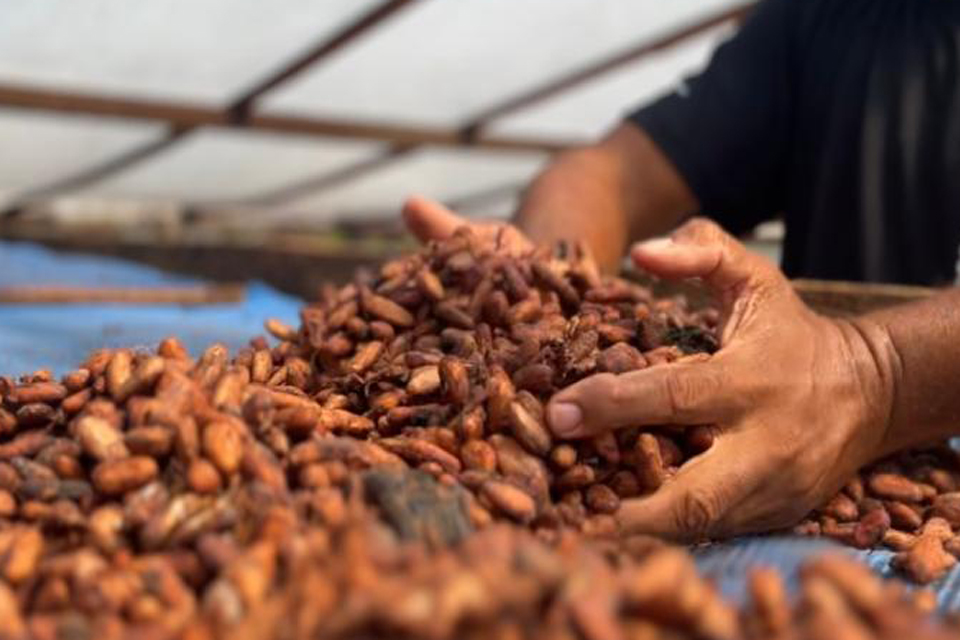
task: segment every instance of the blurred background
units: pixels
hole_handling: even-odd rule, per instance
[[[81,0],[5,0],[0,7],[0,234],[4,239],[39,241],[56,248],[115,255],[205,277],[233,280],[262,279],[291,293],[309,297],[319,281],[344,279],[358,265],[408,247],[397,216],[402,199],[414,192],[436,198],[469,215],[504,217],[511,213],[522,189],[556,150],[600,136],[629,110],[670,90],[705,65],[716,45],[732,33],[751,4],[726,0],[416,0]],[[761,245],[776,254],[777,225],[760,233]]]

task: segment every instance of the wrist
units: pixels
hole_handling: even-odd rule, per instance
[[[881,457],[918,443],[918,434],[904,428],[903,421],[900,417],[898,394],[902,385],[903,365],[896,343],[885,325],[865,316],[842,321],[857,381],[861,388],[864,401],[865,421],[864,427],[873,433],[877,445],[873,457]]]

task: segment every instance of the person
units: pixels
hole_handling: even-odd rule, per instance
[[[713,425],[715,446],[683,465],[672,481],[650,496],[626,501],[618,516],[623,529],[691,540],[787,527],[832,496],[859,467],[885,454],[949,436],[960,430],[960,291],[949,289],[918,302],[852,318],[824,317],[807,308],[793,291],[786,276],[938,284],[953,281],[960,234],[960,3],[940,0],[764,0],[752,12],[737,35],[718,49],[704,72],[661,100],[637,111],[597,143],[560,154],[527,189],[513,225],[470,223],[484,236],[500,233],[512,248],[565,239],[583,239],[607,271],[616,270],[631,241],[633,262],[657,276],[700,279],[716,293],[721,310],[721,349],[696,361],[615,375],[597,374],[558,392],[547,405],[548,422],[557,435],[574,439],[629,425]],[[782,270],[750,251],[715,223],[691,214],[706,212],[735,234],[763,220],[782,213],[787,227]],[[420,239],[442,238],[467,221],[437,203],[415,196],[403,207],[407,225]]]

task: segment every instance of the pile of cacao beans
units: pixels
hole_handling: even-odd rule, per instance
[[[536,528],[561,526],[608,530],[621,500],[655,490],[688,458],[710,446],[710,430],[626,429],[587,440],[560,442],[553,437],[544,420],[544,404],[555,391],[593,373],[617,374],[645,367],[663,365],[695,353],[715,350],[715,311],[692,312],[679,299],[655,301],[648,289],[619,279],[601,277],[591,259],[573,246],[561,260],[542,250],[521,256],[505,254],[467,232],[382,266],[379,272],[342,288],[325,290],[319,302],[303,310],[300,330],[270,325],[289,355],[298,354],[295,366],[286,363],[288,383],[306,391],[322,406],[320,417],[305,417],[306,427],[367,438],[445,482],[464,484],[477,495],[476,518],[505,517]]]
[[[955,565],[960,554],[960,536],[956,532],[960,527],[960,464],[957,451],[945,444],[916,451],[904,452],[870,466],[849,481],[842,491],[793,530],[798,534],[829,537],[848,545],[865,549],[882,545],[898,552],[894,559],[894,565],[913,581],[926,584],[940,579]]]
[[[842,556],[824,556],[807,563],[801,570],[799,593],[791,599],[778,572],[758,567],[750,574],[747,602],[738,607],[720,597],[714,586],[699,575],[689,553],[642,537],[618,542],[591,540],[567,530],[550,543],[517,526],[498,523],[479,531],[457,546],[439,548],[431,554],[418,545],[396,546],[392,538],[368,529],[362,532],[349,526],[318,543],[319,549],[295,567],[282,588],[271,594],[234,629],[238,640],[282,638],[354,638],[606,640],[688,639],[745,640],[832,640],[838,638],[944,640],[960,633],[960,625],[953,619],[936,620],[930,613],[935,604],[931,591],[908,593],[902,584],[881,581],[862,565]]]
[[[858,637],[894,637],[897,629],[923,630],[930,596],[910,596],[843,562],[825,560],[810,567],[798,605],[789,605],[774,574],[761,571],[753,582],[753,606],[738,610],[721,600],[709,583],[698,577],[687,554],[644,538],[619,538],[614,517],[620,501],[658,489],[684,461],[712,446],[710,429],[625,429],[586,441],[556,441],[544,422],[544,403],[556,390],[586,376],[660,366],[716,349],[715,311],[689,309],[682,299],[654,299],[648,288],[601,275],[578,247],[511,255],[465,231],[337,289],[327,287],[296,329],[272,320],[265,325],[278,343],[259,337],[234,356],[216,344],[194,359],[175,338],[164,340],[154,352],[128,349],[102,350],[58,380],[45,370],[0,383],[0,638],[415,638],[715,638],[819,637],[839,623],[863,631]],[[900,566],[920,580],[934,579],[955,560],[957,459],[948,448],[937,448],[880,463],[797,529],[863,546],[885,543],[902,551]]]

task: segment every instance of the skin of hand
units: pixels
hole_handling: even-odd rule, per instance
[[[565,438],[585,437],[621,427],[651,425],[712,425],[716,431],[713,447],[684,464],[676,475],[650,496],[625,501],[617,515],[623,532],[650,533],[686,542],[787,527],[827,500],[863,465],[885,452],[886,427],[891,417],[896,373],[888,334],[878,322],[832,319],[814,313],[799,299],[779,269],[762,257],[752,253],[710,221],[695,218],[678,229],[670,238],[635,245],[631,257],[640,267],[665,278],[699,278],[714,292],[721,306],[721,348],[714,354],[618,375],[596,374],[557,393],[548,404],[547,416],[554,433]]]
[[[512,225],[494,222],[469,222],[438,202],[419,196],[412,196],[404,204],[402,214],[408,229],[422,242],[448,238],[458,227],[469,226],[483,240],[491,243],[510,254],[521,253],[534,247],[531,241],[520,231]]]

